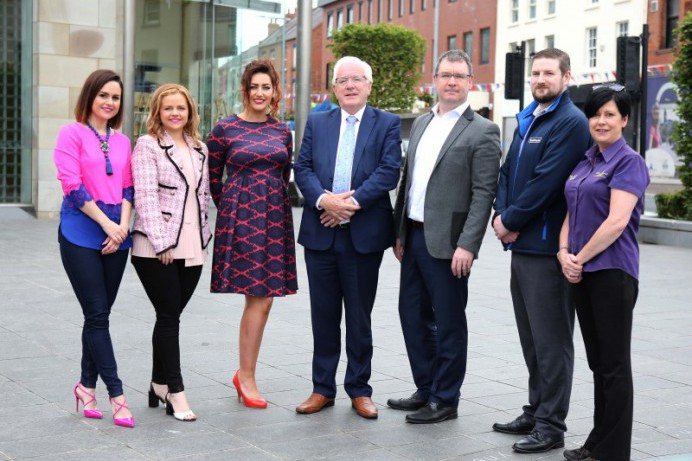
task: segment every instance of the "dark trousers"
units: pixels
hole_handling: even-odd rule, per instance
[[[127,261],[128,251],[124,250],[103,256],[100,251],[71,244],[59,231],[59,243],[62,263],[83,311],[84,321],[82,332],[82,354],[80,383],[87,388],[95,388],[99,375],[106,385],[109,396],[113,398],[123,394],[122,383],[118,376],[117,367],[109,330],[109,316],[117,294]]]
[[[162,264],[157,258],[148,258],[132,256],[131,260],[146,292],[155,309],[156,319],[152,336],[153,356],[152,381],[157,384],[167,384],[170,393],[182,392],[184,388],[180,363],[179,331],[180,315],[193,294],[201,275],[202,265],[185,267],[185,260],[177,259],[172,263],[167,265]]]
[[[446,406],[457,406],[466,370],[468,335],[465,311],[468,297],[468,277],[456,278],[451,271],[451,260],[433,258],[427,250],[423,229],[409,228],[401,268],[399,311],[405,342],[414,380],[419,394],[423,397]]]
[[[586,351],[589,367],[593,373],[594,389],[594,426],[584,445],[592,454],[595,459],[613,461],[630,461],[630,456],[633,413],[633,385],[630,350],[633,315],[633,310],[638,294],[638,281],[622,270],[613,269],[593,272],[585,272],[580,283],[572,286],[577,313]]]
[[[573,341],[574,311],[566,280],[563,275],[556,257],[524,254],[513,252],[511,263],[511,281],[510,285],[516,320],[523,354],[529,373],[529,405],[524,406],[524,412],[530,417],[535,418],[535,429],[549,435],[557,435],[566,432],[565,419],[568,413],[572,384],[574,357]]]
[[[326,251],[304,249],[310,293],[312,327],[314,346],[312,372],[313,392],[332,398],[336,395],[336,373],[341,351],[341,334],[342,300],[345,312],[347,365],[344,388],[348,395],[353,398],[372,395],[372,388],[368,383],[371,373],[371,362],[373,351],[371,325],[371,314],[375,299],[383,252],[360,254],[353,247],[349,229],[336,230],[333,246]]]

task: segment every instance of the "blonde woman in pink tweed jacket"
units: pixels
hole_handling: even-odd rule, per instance
[[[194,421],[197,417],[192,411],[185,395],[180,363],[179,334],[179,318],[198,284],[211,235],[207,217],[209,196],[208,152],[198,135],[199,119],[195,102],[190,93],[185,87],[175,84],[167,84],[159,87],[152,96],[147,124],[148,134],[139,138],[132,155],[132,168],[135,190],[135,219],[133,233],[132,263],[156,312],[156,321],[152,335],[153,355],[153,366],[149,397],[149,407],[157,407],[160,402],[165,404],[166,413],[182,421]]]

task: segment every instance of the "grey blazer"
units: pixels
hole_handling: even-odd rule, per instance
[[[450,260],[458,246],[472,252],[477,257],[488,222],[495,194],[501,155],[499,126],[478,115],[469,107],[458,120],[445,142],[438,156],[427,187],[424,205],[424,232],[426,245],[431,257]],[[418,144],[434,114],[428,113],[417,118],[413,123],[410,141],[401,181],[398,190],[394,214],[396,236],[405,244],[407,229],[407,204],[416,154],[427,147]]]

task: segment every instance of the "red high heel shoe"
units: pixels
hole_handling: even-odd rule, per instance
[[[81,401],[84,409],[83,413],[86,418],[100,419],[104,417],[102,413],[99,409],[88,409],[85,407],[91,403],[96,401],[95,395],[91,393],[79,382],[75,386],[73,390],[74,395],[76,399],[76,412],[79,412],[79,402]],[[85,394],[90,400],[86,401],[79,395],[78,390],[83,394]]]
[[[245,406],[251,408],[258,408],[262,409],[267,408],[267,401],[261,398],[257,399],[253,399],[246,396],[242,389],[238,376],[240,370],[238,370],[235,375],[233,379],[233,384],[237,390],[238,401],[242,400]]]

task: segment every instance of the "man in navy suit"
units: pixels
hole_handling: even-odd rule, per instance
[[[345,310],[347,367],[344,386],[358,415],[372,419],[377,418],[377,408],[371,400],[372,388],[368,383],[371,373],[372,343],[371,314],[376,294],[379,271],[384,251],[394,243],[394,229],[389,191],[395,188],[398,182],[401,159],[400,118],[367,105],[372,83],[372,70],[368,64],[355,57],[343,57],[335,65],[332,86],[340,107],[327,112],[313,113],[308,118],[298,159],[294,167],[296,182],[305,199],[298,241],[304,247],[310,292],[312,328],[314,341],[313,364],[313,392],[307,400],[296,408],[297,413],[310,414],[333,405],[336,392],[335,376],[341,351],[341,332],[342,302]]]

